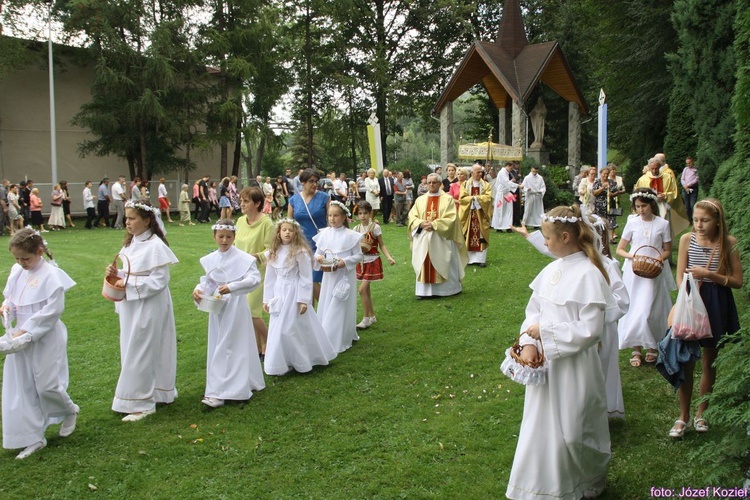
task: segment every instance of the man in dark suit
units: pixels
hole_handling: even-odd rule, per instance
[[[393,206],[395,183],[390,171],[384,168],[382,177],[379,180],[381,207],[383,218],[383,224],[388,224],[389,222]]]
[[[516,197],[513,203],[513,225],[517,227],[521,226],[521,218],[522,214],[521,205],[521,191],[517,187],[516,190],[512,192]],[[523,181],[523,177],[521,173],[517,162],[513,162],[513,166],[510,172],[510,177],[511,181],[517,184],[521,184]]]

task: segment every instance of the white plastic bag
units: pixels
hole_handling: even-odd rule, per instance
[[[700,295],[700,290],[698,282],[691,273],[685,273],[682,283],[679,290],[675,306],[672,330],[672,339],[687,341],[694,341],[713,337],[707,311]],[[690,290],[688,293],[687,285],[689,281],[690,286]]]

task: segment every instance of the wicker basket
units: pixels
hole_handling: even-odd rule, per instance
[[[337,270],[337,259],[334,257],[328,257],[329,250],[323,250],[323,258],[320,262],[321,270],[324,272],[332,272]]]
[[[130,273],[130,261],[126,254],[117,254],[113,260],[113,265],[116,265],[118,257],[124,264],[127,264],[127,272],[123,286],[121,287],[116,284],[119,279],[117,276],[106,276],[103,283],[102,296],[107,299],[114,302],[122,301],[126,295],[125,288],[129,279]]]
[[[663,267],[663,263],[661,259],[645,255],[638,255],[638,253],[641,249],[648,248],[653,249],[658,254],[660,253],[658,249],[649,245],[642,245],[633,252],[632,270],[637,276],[648,279],[653,279],[657,277],[661,274]]]
[[[520,338],[517,338],[512,346],[506,350],[506,357],[501,366],[501,372],[515,382],[525,385],[542,385],[546,384],[547,378],[547,364],[543,352],[539,351],[540,356],[538,362],[527,362],[521,358],[521,353],[522,347],[519,342]]]

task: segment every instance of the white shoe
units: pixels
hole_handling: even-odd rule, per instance
[[[34,453],[46,447],[47,443],[46,439],[42,439],[42,441],[33,444],[27,447],[16,456],[16,459],[20,460],[28,457]]]
[[[126,416],[121,420],[124,422],[134,422],[139,421],[152,414],[156,412],[155,408],[152,409],[143,411],[144,412],[133,413]]]
[[[374,316],[368,318],[369,320],[369,324],[372,325],[376,323],[377,321],[376,317]]]
[[[366,329],[367,328],[371,325],[369,317],[363,317],[362,321],[356,325],[356,328],[362,329]]]
[[[218,408],[224,405],[224,400],[216,398],[208,397],[204,397],[202,401],[202,403],[210,407],[214,408]]]
[[[75,431],[76,427],[77,417],[80,411],[79,405],[74,405],[75,411],[71,414],[66,416],[59,431],[59,437],[68,437]]]

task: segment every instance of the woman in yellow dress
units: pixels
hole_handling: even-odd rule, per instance
[[[265,261],[264,252],[269,249],[274,233],[274,225],[270,217],[261,212],[265,201],[264,193],[258,187],[247,187],[240,192],[240,205],[243,215],[237,220],[236,229],[235,246],[256,258],[262,279],[265,279]],[[247,295],[252,317],[258,351],[262,360],[264,358],[268,333],[267,327],[262,317],[263,286],[262,285]]]

